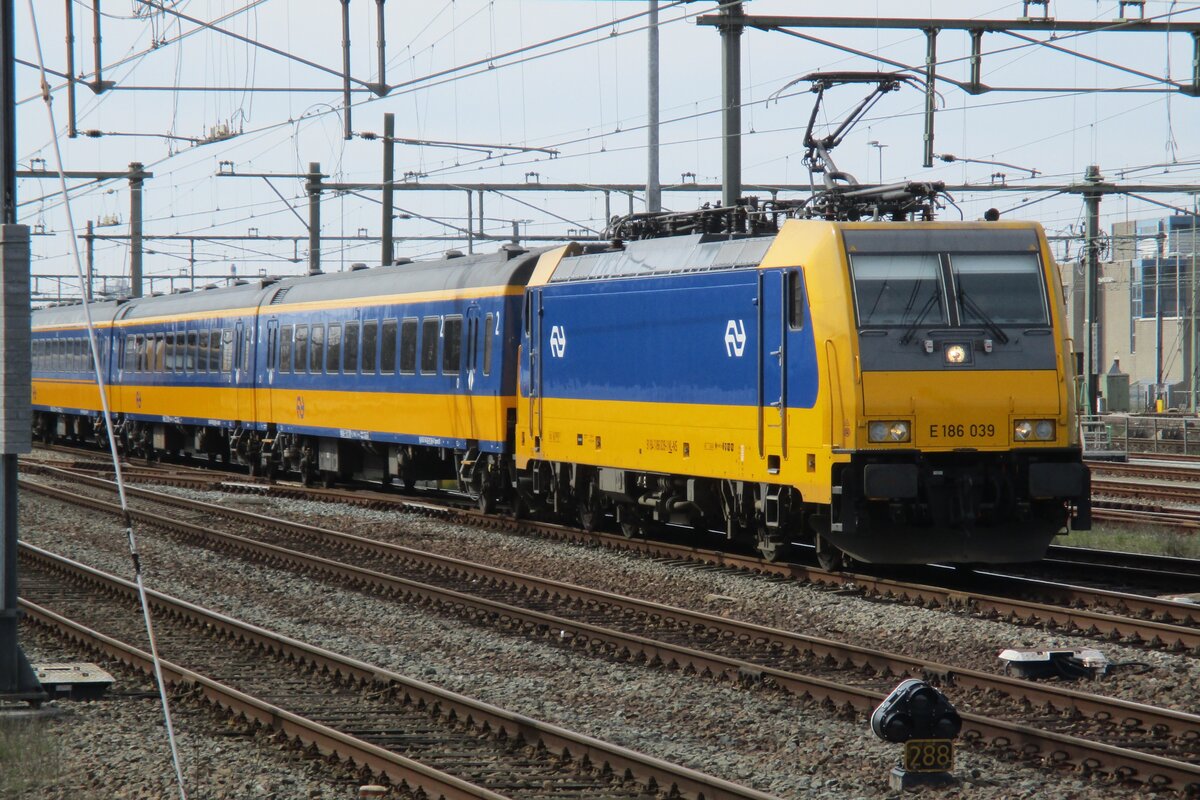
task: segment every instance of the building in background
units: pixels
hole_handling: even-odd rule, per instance
[[[1187,214],[1154,219],[1117,223],[1112,228],[1108,261],[1102,263],[1099,280],[1101,319],[1100,342],[1101,388],[1110,410],[1153,411],[1161,398],[1163,407],[1194,411],[1197,378],[1195,320],[1200,289],[1196,282],[1195,261],[1200,245],[1200,217]],[[1084,306],[1083,266],[1078,260],[1060,264],[1068,305],[1068,313],[1077,351],[1082,349]],[[1104,392],[1105,385],[1119,386],[1128,375],[1129,409],[1121,408],[1120,391]]]

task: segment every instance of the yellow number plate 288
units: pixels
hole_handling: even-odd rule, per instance
[[[905,742],[903,764],[905,770],[911,772],[948,772],[952,770],[954,761],[953,742],[947,739],[914,739]]]

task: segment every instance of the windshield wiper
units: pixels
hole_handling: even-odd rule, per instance
[[[998,341],[1003,344],[1008,342],[1008,336],[988,314],[960,288],[959,295],[959,302],[980,320],[989,330]]]
[[[907,345],[914,337],[917,330],[927,315],[938,299],[937,292],[931,294],[929,298],[917,316],[905,331],[900,340],[901,345]]]

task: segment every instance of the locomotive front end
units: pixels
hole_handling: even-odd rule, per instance
[[[859,411],[849,461],[836,466],[829,542],[859,560],[892,563],[997,563],[1039,560],[1056,533],[1090,527],[1089,474],[1082,462],[1073,403],[1074,382],[1057,272],[1039,226],[1021,222],[900,225],[847,225],[842,229],[857,333],[856,372]]]

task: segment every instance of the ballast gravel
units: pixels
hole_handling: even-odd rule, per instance
[[[599,659],[547,643],[476,626],[393,601],[383,600],[177,543],[156,531],[142,530],[138,537],[148,586],[286,634],[488,702],[786,798],[893,797],[886,780],[899,748],[874,739],[862,719],[848,719],[838,711],[765,689],[749,690],[680,673]],[[649,599],[713,611],[791,629],[915,653],[934,651],[944,660],[957,651],[966,665],[992,669],[996,651],[1012,644],[1094,646],[1094,642],[939,611],[874,601],[741,574],[688,568],[632,556],[469,528],[411,514],[371,511],[303,501],[277,501],[173,489],[177,493],[412,546]],[[22,539],[127,578],[131,571],[124,535],[117,522],[32,495],[22,500]],[[1141,793],[961,749],[956,770],[959,786],[932,791],[938,797],[1061,797],[1124,796]],[[1104,647],[1114,661],[1132,656],[1173,677],[1153,676],[1181,702],[1198,676],[1193,660],[1167,654]],[[111,739],[92,731],[87,761],[126,762],[132,753],[159,750],[153,736]],[[241,757],[258,761],[265,788],[293,779],[300,793],[306,765],[261,757],[262,744],[230,740],[227,748],[248,747]],[[160,758],[137,756],[146,774],[169,782],[169,766]],[[319,793],[295,796],[354,797],[354,788],[333,781]],[[203,764],[211,747],[182,747],[185,763]]]

